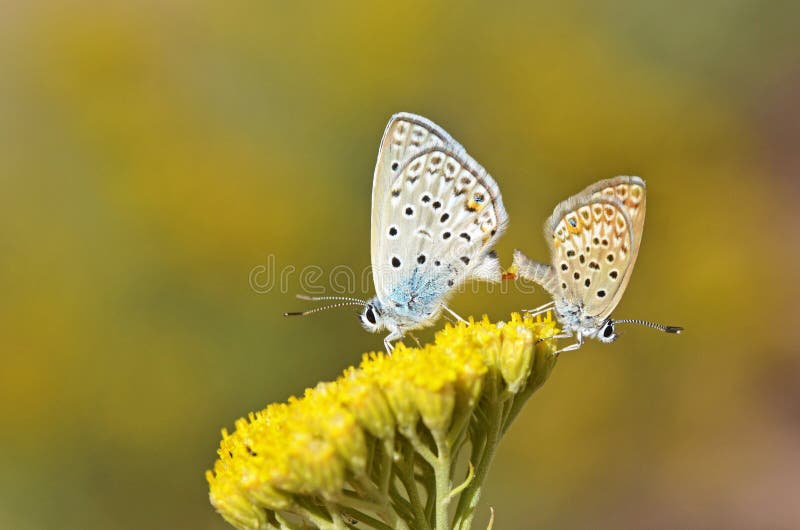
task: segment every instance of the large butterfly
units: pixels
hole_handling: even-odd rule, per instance
[[[457,317],[445,304],[457,288],[469,279],[500,281],[503,272],[492,248],[507,226],[508,219],[496,181],[446,132],[427,118],[407,113],[393,115],[387,125],[379,150],[373,183],[371,223],[371,257],[376,296],[367,301],[342,297],[318,297],[313,300],[338,300],[338,305],[360,304],[365,307],[360,316],[363,327],[371,332],[388,331],[383,343],[389,352],[393,341],[402,338],[407,331],[430,326],[445,309]],[[298,314],[304,314],[326,308],[319,308]]]

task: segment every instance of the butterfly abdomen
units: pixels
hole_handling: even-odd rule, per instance
[[[557,280],[555,272],[551,266],[532,260],[526,256],[519,250],[514,250],[513,264],[517,269],[517,274],[524,279],[538,283],[551,294],[555,293]]]

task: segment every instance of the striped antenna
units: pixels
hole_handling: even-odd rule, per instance
[[[299,294],[295,296],[299,299],[310,301],[344,301],[357,302],[363,305],[367,305],[367,302],[358,298],[338,296],[310,296]]]
[[[663,332],[676,334],[680,334],[684,328],[676,326],[668,326],[637,319],[627,319],[625,320],[613,320],[614,325],[619,324],[631,323],[641,325],[655,329]]]
[[[304,316],[329,309],[347,306],[355,306],[353,305],[363,306],[367,303],[352,301],[347,301],[320,307],[304,311],[296,312],[285,312],[283,316]]]
[[[284,316],[303,316],[329,309],[353,305],[364,306],[369,304],[365,301],[357,298],[337,296],[310,296],[299,294],[298,293],[297,298],[310,301],[334,301],[339,302],[333,304],[299,312],[288,312],[284,313]]]

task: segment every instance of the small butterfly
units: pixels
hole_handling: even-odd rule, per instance
[[[615,324],[630,323],[640,324],[670,333],[681,333],[682,327],[665,326],[640,320],[612,320],[611,315],[627,286],[640,247],[645,214],[646,192],[645,182],[637,176],[619,176],[595,183],[559,204],[545,224],[545,236],[550,244],[552,264],[548,265],[531,260],[517,249],[514,255],[514,264],[520,277],[537,282],[552,295],[553,301],[532,312],[543,312],[554,309],[557,318],[564,328],[564,336],[576,336],[577,342],[561,350],[566,351],[578,349],[586,338],[596,338],[604,342],[613,342],[618,336],[615,330]]]
[[[305,299],[338,301],[334,305],[286,315],[302,315],[342,305],[364,305],[360,318],[363,328],[371,332],[389,331],[383,342],[388,352],[392,349],[391,341],[401,339],[406,332],[429,326],[445,311],[460,319],[445,303],[461,284],[470,279],[498,282],[502,277],[502,269],[492,247],[507,227],[508,219],[497,183],[446,131],[426,118],[408,113],[398,113],[389,120],[380,145],[373,183],[371,223],[371,257],[376,296],[368,301],[347,297],[300,297]]]

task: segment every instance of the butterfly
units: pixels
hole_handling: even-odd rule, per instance
[[[577,342],[561,350],[566,351],[578,349],[586,338],[596,338],[603,342],[613,342],[619,336],[615,328],[616,324],[633,323],[647,326],[669,333],[679,333],[684,329],[674,326],[665,326],[640,320],[613,320],[611,314],[618,304],[630,279],[641,243],[645,215],[646,197],[645,181],[635,176],[620,176],[597,182],[559,204],[545,223],[544,232],[551,249],[551,265],[532,261],[519,250],[515,250],[513,264],[519,277],[538,283],[552,295],[554,300],[532,312],[538,313],[553,310],[563,329],[563,337],[576,336]]]
[[[408,113],[397,113],[388,121],[380,146],[373,181],[371,223],[371,260],[376,296],[367,301],[349,297],[300,297],[309,300],[329,300],[338,302],[333,305],[286,315],[302,315],[343,305],[363,305],[360,320],[366,330],[374,333],[388,331],[383,343],[387,351],[392,351],[392,341],[400,339],[409,331],[430,326],[445,311],[461,320],[446,304],[458,287],[470,279],[498,282],[502,277],[502,268],[492,248],[507,227],[508,218],[497,183],[445,130],[426,118]]]

